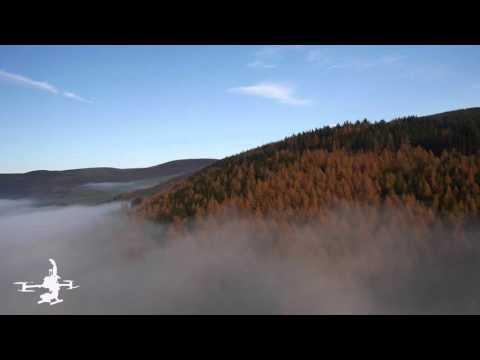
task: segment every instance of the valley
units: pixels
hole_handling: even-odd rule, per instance
[[[442,313],[471,314],[480,312],[479,274],[480,254],[478,213],[480,206],[480,109],[472,108],[421,117],[410,117],[375,123],[362,121],[308,131],[219,160],[204,159],[173,162],[146,169],[85,169],[60,172],[34,172],[21,175],[1,176],[3,198],[0,202],[0,228],[2,233],[0,271],[4,278],[0,306],[1,313],[52,313],[53,309],[36,307],[31,297],[18,298],[10,289],[9,281],[26,279],[40,272],[46,258],[54,257],[67,275],[82,284],[77,292],[65,295],[67,300],[54,313],[77,314],[313,314],[429,314]]]

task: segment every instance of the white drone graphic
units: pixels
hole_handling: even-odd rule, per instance
[[[70,290],[80,287],[73,285],[73,280],[64,280],[64,283],[59,283],[58,279],[62,279],[57,273],[57,267],[56,263],[53,259],[49,259],[49,260],[53,267],[49,271],[49,275],[45,277],[42,284],[29,284],[29,282],[15,282],[12,284],[18,284],[23,286],[17,291],[22,292],[35,292],[34,288],[43,288],[48,289],[48,292],[40,295],[40,300],[36,303],[40,304],[41,303],[47,302],[52,305],[63,302],[63,299],[59,299],[59,292],[61,287],[65,287]]]

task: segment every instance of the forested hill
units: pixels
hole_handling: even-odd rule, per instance
[[[291,218],[312,218],[340,201],[372,205],[387,205],[408,207],[430,219],[437,215],[457,220],[477,216],[480,205],[480,108],[472,108],[421,117],[414,116],[372,123],[367,120],[309,131],[226,158],[211,165],[179,183],[167,191],[145,198],[138,208],[139,213],[154,221],[183,223],[186,219],[215,213],[227,208],[234,208],[260,217],[267,216],[284,220]]]
[[[407,143],[413,146],[420,146],[437,154],[445,150],[455,149],[465,154],[476,153],[480,148],[480,107],[453,111],[421,117],[413,116],[395,119],[389,122],[383,121],[371,124],[367,119],[353,123],[349,122],[333,127],[325,127],[302,133],[286,138],[282,141],[271,143],[235,156],[255,158],[269,153],[286,149],[298,151],[323,149],[329,151],[340,149],[348,151],[376,151],[384,149],[398,150],[402,144]]]

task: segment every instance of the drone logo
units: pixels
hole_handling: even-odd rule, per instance
[[[61,287],[65,287],[70,290],[80,287],[78,285],[73,287],[73,280],[64,280],[64,283],[59,283],[58,279],[62,279],[57,273],[57,267],[56,262],[52,259],[48,259],[52,265],[52,267],[49,271],[49,275],[45,277],[42,284],[27,284],[30,282],[15,282],[12,284],[21,285],[21,289],[17,290],[20,292],[35,292],[34,288],[41,288],[48,289],[48,292],[40,295],[40,299],[37,303],[39,304],[47,302],[51,305],[54,305],[63,302],[63,299],[59,299],[59,292]]]

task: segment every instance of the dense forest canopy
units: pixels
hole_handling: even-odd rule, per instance
[[[475,218],[480,207],[480,107],[420,117],[414,116],[373,123],[366,120],[308,131],[223,159],[185,179],[166,191],[155,194],[142,200],[137,209],[138,213],[147,218],[162,223],[173,223],[181,227],[190,219],[197,219],[230,209],[259,218],[269,218],[281,223],[321,218],[326,211],[340,203],[395,207],[407,209],[414,219],[428,223],[438,217],[454,223],[464,223]]]

